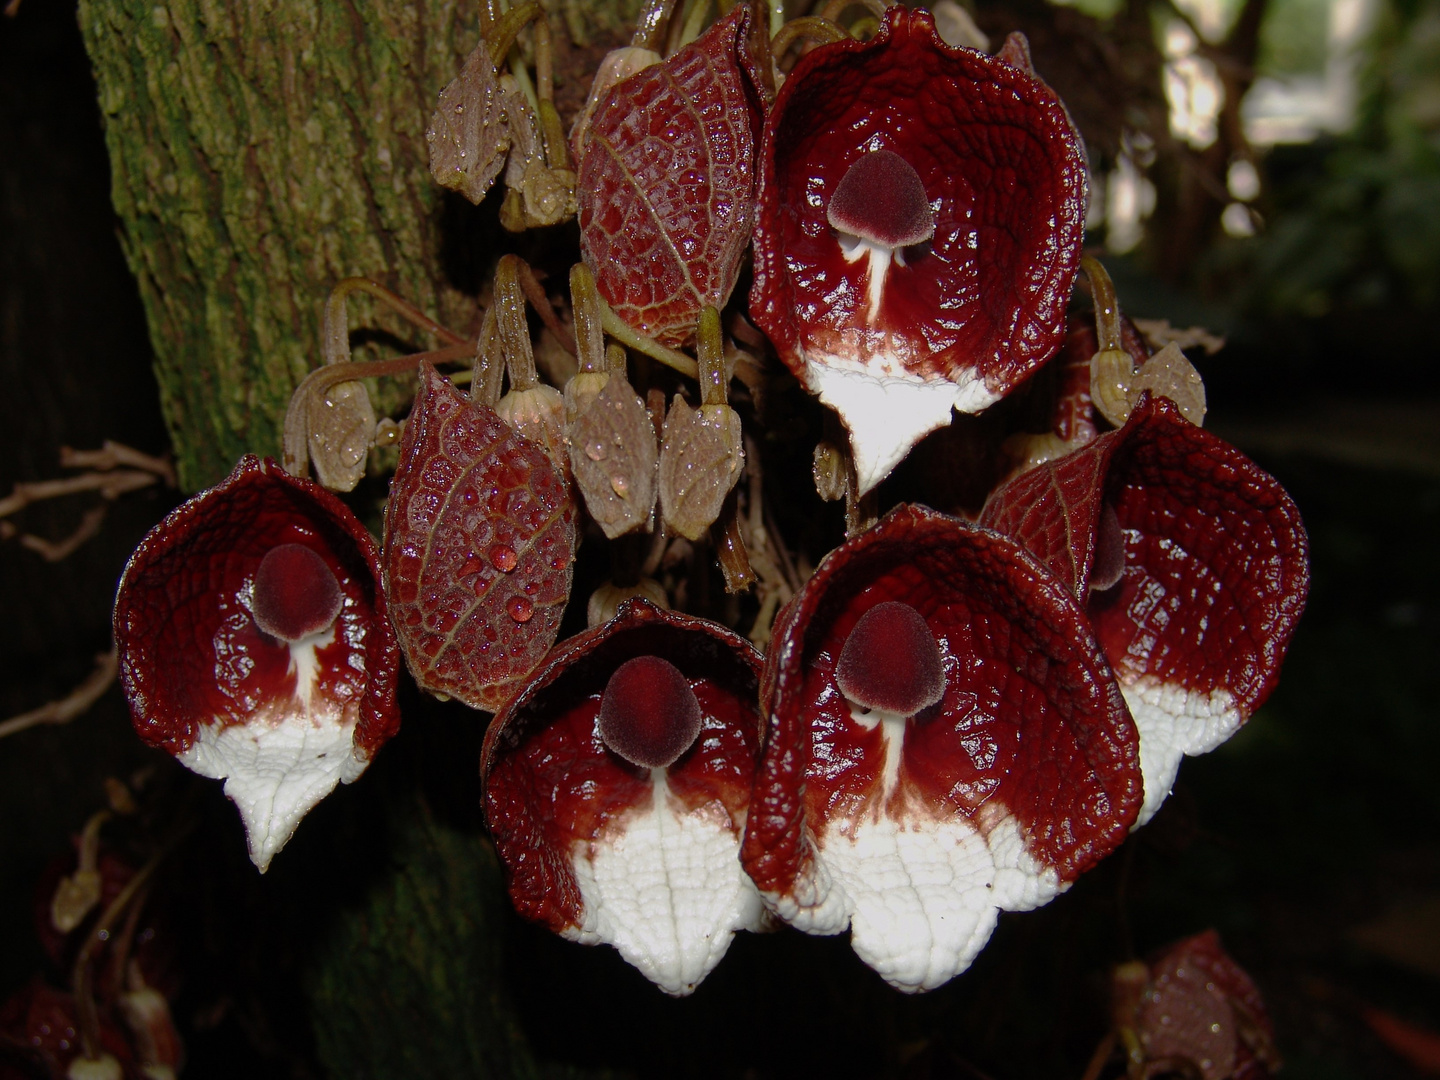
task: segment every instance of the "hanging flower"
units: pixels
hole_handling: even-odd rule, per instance
[[[186,502],[147,535],[130,559],[119,585],[113,618],[121,678],[138,735],[202,776],[223,780],[246,825],[251,858],[262,873],[305,815],[339,783],[358,779],[378,749],[400,726],[395,700],[399,655],[379,584],[378,553],[374,541],[344,504],[310,480],[290,476],[272,461],[246,455],[227,479]]]
[[[849,430],[862,492],[880,482],[924,434],[949,422],[951,411],[979,412],[1002,397],[1056,350],[1063,334],[1065,308],[1079,263],[1086,202],[1085,162],[1081,142],[1058,98],[1030,69],[1018,47],[995,57],[941,42],[928,11],[891,7],[875,39],[823,45],[801,60],[787,79],[764,129],[750,312],[798,379],[838,413]]]
[[[989,937],[1000,910],[1024,910],[1044,904],[1122,842],[1142,800],[1136,733],[1113,677],[1080,607],[1058,580],[1013,541],[997,533],[921,508],[901,505],[873,528],[833,550],[778,619],[762,686],[762,710],[770,719],[742,854],[746,869],[778,916],[806,933],[835,934],[849,928],[855,952],[898,989],[913,992],[935,988],[967,968]]]

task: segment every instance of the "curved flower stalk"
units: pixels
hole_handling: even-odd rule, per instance
[[[933,989],[967,968],[989,937],[1000,910],[1024,910],[1044,904],[1123,841],[1141,805],[1138,739],[1113,676],[1080,608],[1062,584],[1013,540],[923,508],[901,505],[873,528],[832,551],[777,621],[762,684],[762,709],[770,722],[742,852],[745,868],[779,918],[808,933],[835,934],[850,928],[854,950],[892,985],[909,992]]]
[[[941,42],[929,12],[895,6],[870,42],[841,41],[814,49],[790,73],[767,120],[762,148],[750,313],[796,376],[839,415],[849,430],[862,494],[880,482],[924,434],[949,422],[951,410],[976,413],[997,401],[1055,351],[1063,333],[1064,310],[1078,267],[1087,197],[1082,145],[1057,97],[1027,66],[1022,48],[994,57]]]
[[[1123,428],[1104,434],[1082,449],[1014,478],[993,493],[980,518],[983,524],[1009,534],[1027,546],[1081,602],[1115,671],[1140,733],[1146,799],[1138,823],[1147,822],[1170,792],[1182,757],[1209,752],[1234,734],[1271,692],[1308,591],[1308,542],[1297,508],[1277,482],[1235,448],[1185,420],[1173,402],[1144,393]]]
[[[122,682],[138,735],[202,776],[223,780],[245,823],[252,860],[263,873],[305,814],[337,785],[358,779],[378,749],[400,727],[395,698],[399,654],[379,582],[379,558],[374,542],[350,510],[316,483],[284,473],[275,462],[246,455],[227,479],[183,504],[145,537],[125,568],[116,598],[113,622]]]
[[[610,945],[669,995],[688,995],[722,958],[736,930],[761,928],[761,899],[737,859],[762,730],[755,703],[762,658],[747,641],[720,625],[632,600],[610,622],[561,643],[491,725],[482,752],[486,813],[517,910],[572,941]]]

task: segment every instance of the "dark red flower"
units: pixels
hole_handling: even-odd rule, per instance
[[[722,958],[736,930],[760,927],[761,899],[737,859],[762,731],[755,703],[762,659],[750,643],[717,623],[627,600],[613,620],[561,643],[489,727],[482,752],[486,813],[517,911],[574,941],[610,944],[668,994],[689,994]]]
[[[399,655],[379,584],[378,552],[374,540],[345,505],[314,482],[288,475],[272,461],[246,455],[227,479],[186,502],[147,535],[130,559],[120,583],[113,615],[121,678],[138,734],[203,776],[226,780],[225,793],[236,803],[246,824],[252,860],[263,871],[307,812],[340,782],[351,782],[363,772],[379,746],[399,729],[395,697]]]
[[[1139,961],[1120,966],[1113,977],[1118,1023],[1127,1030],[1146,1066],[1145,1075],[1197,1075],[1203,1080],[1265,1080],[1280,1068],[1271,1019],[1253,979],[1225,952],[1215,931],[1209,930],[1169,946],[1147,966]]]
[[[762,684],[762,712],[771,719],[742,852],[745,868],[780,917],[808,933],[838,933],[850,927],[855,951],[893,985],[908,992],[934,988],[966,968],[988,939],[999,910],[1022,910],[1045,903],[1122,841],[1141,806],[1137,737],[1110,670],[1080,608],[1059,581],[1018,545],[1002,535],[926,509],[901,505],[876,526],[833,551],[778,618]],[[913,684],[913,692],[896,693],[894,672]]]
[[[798,379],[840,414],[850,431],[862,490],[879,482],[923,434],[950,421],[951,408],[974,413],[997,401],[1055,351],[1063,333],[1064,310],[1078,266],[1086,203],[1086,174],[1082,146],[1059,99],[1028,68],[940,41],[929,13],[895,5],[872,41],[826,44],[801,60],[786,81],[765,126],[755,237],[755,274],[749,310]]]
[[[1230,737],[1271,692],[1308,591],[1308,542],[1297,508],[1277,482],[1231,445],[1184,420],[1169,399],[1143,396],[1126,424],[1073,453],[1016,477],[994,493],[982,513],[981,523],[1016,537],[1053,571],[1085,607],[1140,730],[1146,796],[1141,822],[1148,820],[1168,794],[1183,756],[1208,752]]]

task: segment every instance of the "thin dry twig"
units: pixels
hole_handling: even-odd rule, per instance
[[[98,533],[108,512],[108,504],[103,502],[86,511],[75,529],[66,537],[56,542],[28,533],[19,535],[18,542],[23,546],[35,552],[47,562],[58,562],[66,558],[88,540]]]
[[[86,472],[76,476],[44,481],[17,483],[8,497],[0,500],[0,517],[8,516],[35,502],[88,491],[97,491],[104,498],[113,500],[128,492],[151,485],[159,478],[155,473],[127,469],[107,472]]]
[[[66,697],[48,703],[30,711],[0,722],[0,739],[31,727],[47,724],[65,724],[86,712],[106,691],[115,680],[118,666],[117,651],[113,650],[97,656],[95,670]]]
[[[152,456],[125,445],[106,439],[99,450],[77,450],[67,446],[61,446],[59,454],[61,467],[108,471],[121,465],[153,473],[162,479],[168,487],[176,487],[177,481],[173,464],[166,458]]]

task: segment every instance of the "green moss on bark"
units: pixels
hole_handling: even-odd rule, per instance
[[[290,0],[254,5],[187,0],[164,3],[82,0],[79,18],[96,74],[112,167],[112,195],[123,226],[122,241],[146,308],[164,406],[185,488],[198,489],[225,474],[242,451],[277,454],[284,409],[292,388],[317,361],[319,307],[328,288],[342,276],[364,273],[378,278],[428,310],[464,324],[469,302],[445,284],[439,258],[439,194],[427,174],[424,132],[435,97],[478,34],[469,6],[443,0],[331,4]]]

